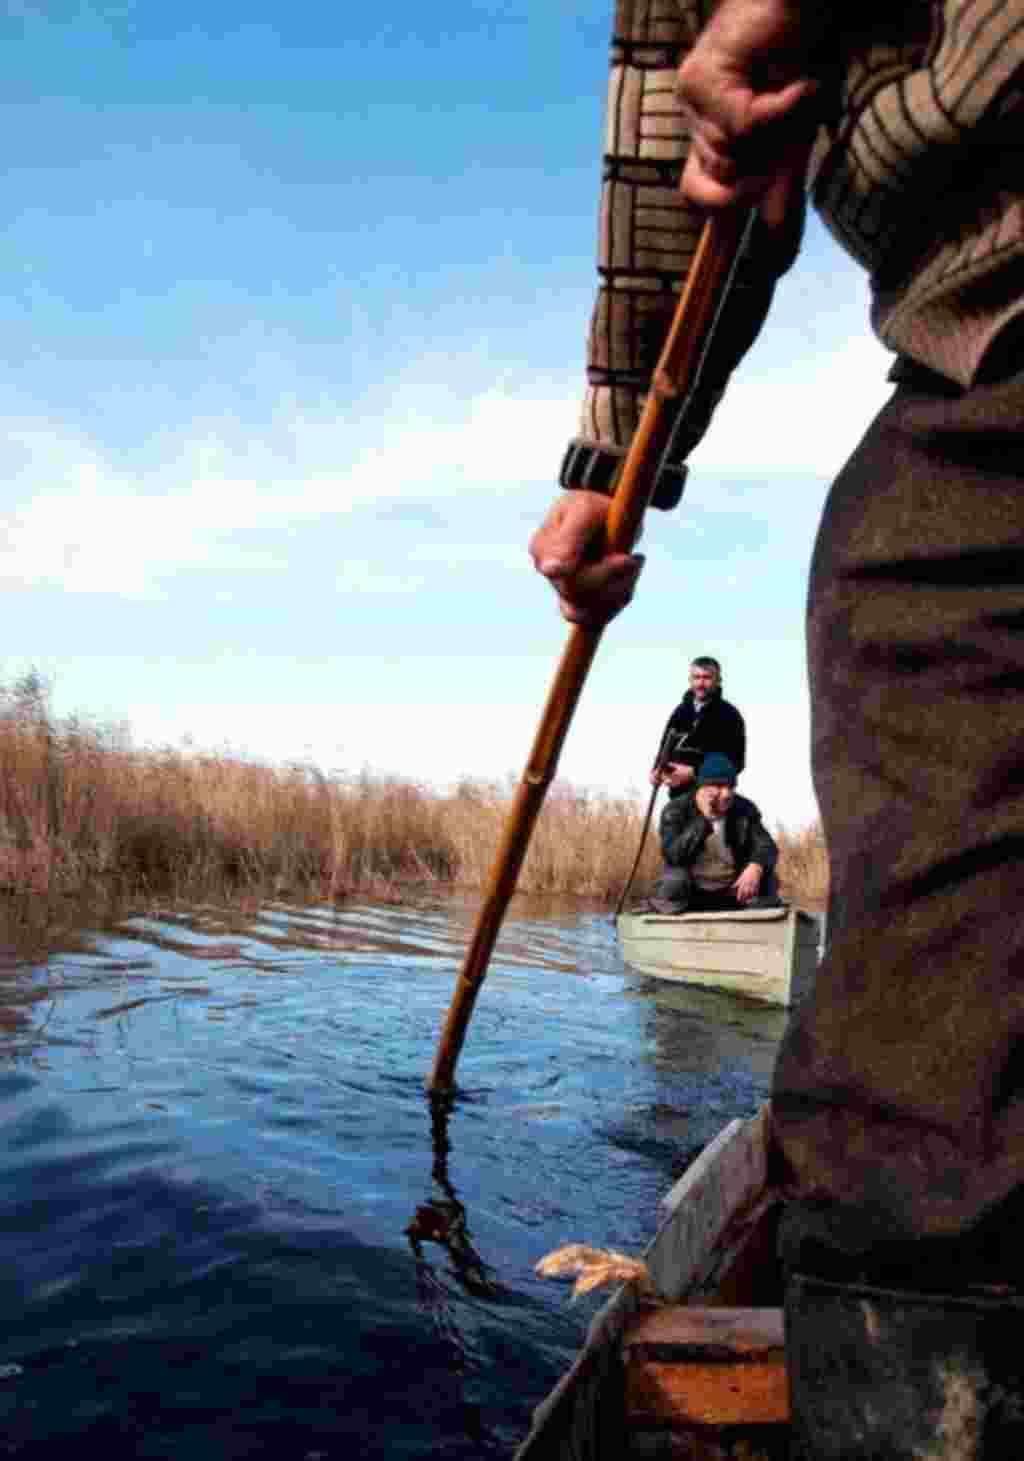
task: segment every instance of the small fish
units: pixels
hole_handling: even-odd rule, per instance
[[[634,1283],[642,1294],[653,1297],[655,1292],[649,1271],[643,1261],[610,1249],[600,1249],[577,1243],[564,1246],[549,1253],[537,1262],[534,1270],[541,1278],[566,1278],[577,1275],[572,1292],[572,1300],[604,1284],[619,1283]]]

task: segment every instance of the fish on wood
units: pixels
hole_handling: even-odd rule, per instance
[[[575,1242],[559,1248],[547,1254],[536,1263],[534,1271],[542,1278],[576,1278],[571,1295],[572,1300],[605,1284],[622,1283],[634,1283],[639,1293],[649,1298],[655,1297],[655,1290],[647,1266],[643,1261],[610,1249],[597,1248]]]

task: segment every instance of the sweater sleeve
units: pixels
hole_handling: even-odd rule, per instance
[[[682,198],[678,186],[689,142],[686,120],[675,88],[676,70],[711,12],[711,0],[617,0],[612,48],[599,231],[598,290],[588,337],[587,378],[578,431],[563,457],[560,485],[611,493],[639,420],[668,327],[694,258],[705,216]],[[679,502],[687,474],[686,458],[702,437],[734,367],[758,334],[771,302],[775,277],[757,227],[750,234],[695,389],[675,405],[671,441],[659,469],[652,504],[667,510]]]

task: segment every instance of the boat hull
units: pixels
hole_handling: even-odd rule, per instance
[[[679,915],[623,913],[616,922],[624,960],[634,969],[648,976],[714,989],[783,1008],[800,1003],[811,986],[819,956],[820,926],[818,918],[800,909],[794,907],[718,913],[690,913]]]
[[[789,1405],[783,1338],[780,1276],[775,1256],[778,1197],[767,1176],[768,1111],[765,1107],[756,1119],[729,1123],[660,1203],[658,1230],[644,1257],[658,1301],[652,1303],[630,1283],[621,1288],[595,1316],[577,1360],[535,1412],[532,1429],[516,1453],[515,1461],[613,1461],[657,1455],[684,1456],[694,1461],[777,1461],[788,1455]]]

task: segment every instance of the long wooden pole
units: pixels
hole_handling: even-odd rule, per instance
[[[509,812],[467,953],[456,984],[427,1089],[434,1093],[449,1090],[469,1021],[548,786],[553,780],[562,746],[602,634],[602,629],[573,625],[555,674],[531,751]],[[750,217],[737,209],[709,216],[660,357],[645,406],[609,508],[606,539],[610,552],[630,552],[637,538],[671,428],[666,402],[692,389]]]
[[[641,860],[656,800],[661,783],[658,778],[652,788],[635,858],[613,915],[617,919],[624,906]],[[676,739],[669,726],[665,731],[654,762],[654,769],[660,774],[667,759],[666,753],[670,742]]]

